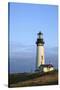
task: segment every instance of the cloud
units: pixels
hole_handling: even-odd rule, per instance
[[[9,48],[10,56],[11,57],[31,57],[35,55],[36,50],[34,45],[25,45],[21,43],[15,43],[17,44],[14,43],[10,45],[10,50]]]

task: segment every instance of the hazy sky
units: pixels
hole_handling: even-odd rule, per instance
[[[37,34],[40,30],[43,34],[43,36],[45,43],[45,51],[47,54],[46,48],[48,48],[48,51],[51,50],[49,51],[53,50],[57,51],[56,48],[58,45],[57,46],[58,41],[57,43],[58,39],[58,8],[57,6],[49,5],[32,4],[31,4],[15,3],[10,3],[9,6],[10,4],[9,15],[9,28],[10,26],[9,32],[10,36],[9,34],[10,39],[9,37],[10,47],[10,54],[11,58],[16,57],[22,58],[24,59],[25,57],[25,60],[28,56],[28,58],[32,58],[34,54],[34,59],[35,61],[36,48],[36,44]],[[56,52],[51,51],[54,53]],[[52,48],[54,49],[51,49]]]

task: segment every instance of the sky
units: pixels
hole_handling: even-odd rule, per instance
[[[58,6],[50,5],[36,4],[20,3],[9,3],[9,8],[8,6],[9,14],[9,42],[10,62],[11,72],[18,72],[22,71],[21,72],[32,70],[34,67],[35,69],[36,53],[36,46],[37,34],[40,30],[43,34],[43,36],[45,43],[44,47],[45,49],[45,58],[46,58],[45,62],[48,63],[50,62],[56,66],[58,65],[56,65],[58,62],[58,48],[57,50],[58,46]],[[52,58],[52,59],[49,58],[53,57]],[[52,60],[54,59],[55,61]],[[14,62],[14,66],[13,64]],[[28,70],[27,68],[28,66]]]

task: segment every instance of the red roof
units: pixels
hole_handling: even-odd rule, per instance
[[[51,64],[43,64],[39,66],[48,67],[53,67],[53,65]]]

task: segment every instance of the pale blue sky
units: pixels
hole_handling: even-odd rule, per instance
[[[57,46],[57,41],[58,25],[58,16],[57,18],[58,14],[58,7],[56,6],[47,5],[43,5],[25,4],[11,3],[10,6],[10,38],[11,36],[10,41],[11,39],[12,43],[17,43],[15,42],[19,43],[31,45],[34,45],[35,42],[37,37],[37,33],[40,31],[42,31],[43,35],[44,33],[44,37],[46,44],[47,45],[49,46],[47,47],[53,46]]]
[[[34,50],[34,54],[36,51],[36,45],[35,43],[37,38],[37,34],[40,30],[43,34],[43,35],[45,43],[45,48],[54,48],[58,46],[57,44],[58,42],[58,6],[50,5],[33,4],[16,3],[10,3],[9,18],[10,18],[9,22],[11,23],[9,23],[10,27],[9,25],[10,29],[9,31],[10,37],[9,39],[10,43],[10,50],[11,58],[17,56],[20,58],[22,57],[22,54],[24,59],[24,55],[26,57],[30,56],[31,57],[33,56],[31,56]],[[30,55],[25,54],[27,53]],[[49,49],[48,50],[49,52]],[[35,56],[34,57],[35,59]]]

